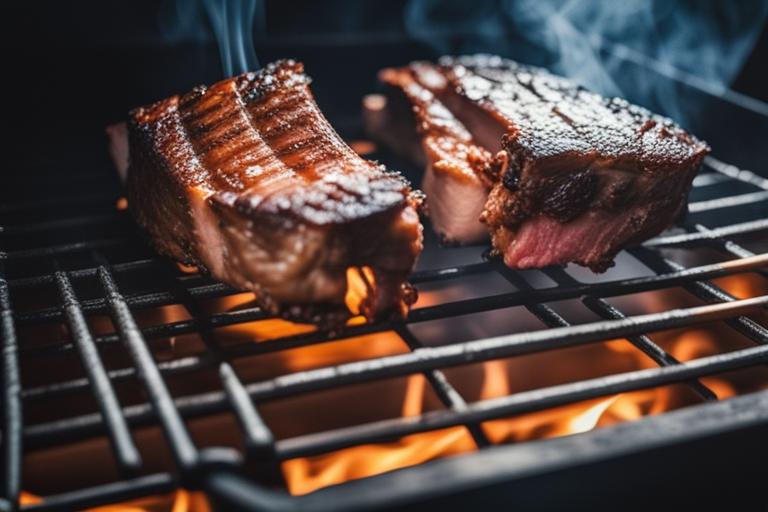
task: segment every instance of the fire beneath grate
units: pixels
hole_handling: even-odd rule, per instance
[[[135,232],[122,201],[106,203],[102,198],[64,199],[55,204],[59,219],[46,216],[51,204],[3,205],[0,288],[4,367],[3,471],[5,499],[35,510],[94,507],[115,503],[147,510],[205,510],[210,506],[202,495],[184,490],[205,491],[214,499],[230,499],[238,493],[221,482],[249,480],[255,488],[309,496],[318,489],[454,455],[492,449],[498,445],[564,436],[768,388],[767,267],[768,180],[710,158],[695,183],[685,227],[621,254],[615,267],[601,277],[574,267],[517,272],[486,256],[486,247],[445,248],[431,238],[412,281],[421,294],[407,321],[370,325],[355,317],[344,333],[331,339],[309,327],[269,317],[254,305],[250,294],[239,293],[191,269],[155,257]]]

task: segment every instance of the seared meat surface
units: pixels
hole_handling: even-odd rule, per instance
[[[282,60],[255,73],[249,73],[132,111],[128,125],[129,155],[126,190],[129,208],[160,252],[179,261],[207,269],[214,277],[240,289],[254,291],[260,304],[273,313],[330,327],[339,327],[350,314],[345,304],[348,268],[368,268],[370,290],[359,309],[370,319],[405,313],[414,295],[405,280],[421,250],[421,228],[416,210],[420,198],[402,177],[358,156],[339,137],[317,107],[300,63]]]
[[[419,80],[472,135],[472,141],[495,155],[480,174],[493,183],[479,218],[489,229],[494,249],[511,268],[527,268],[574,262],[603,272],[623,247],[640,242],[661,232],[684,210],[691,183],[709,147],[671,121],[618,98],[606,98],[541,69],[490,56],[443,58],[438,65],[418,63],[403,69],[384,71],[382,76],[406,72],[418,77],[415,69],[430,65],[432,72],[444,76],[443,84],[435,80]],[[418,120],[419,103],[411,100]]]

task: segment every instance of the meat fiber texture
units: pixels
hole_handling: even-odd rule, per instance
[[[310,81],[299,62],[281,60],[256,72],[248,73],[131,111],[127,127],[110,126],[111,152],[119,169],[126,173],[126,194],[131,212],[159,252],[178,261],[197,266],[233,287],[254,292],[260,305],[272,313],[330,328],[339,327],[351,315],[346,303],[348,268],[366,269],[368,293],[359,310],[371,319],[404,315],[415,294],[406,281],[422,248],[422,230],[417,213],[420,197],[401,176],[360,157],[345,144],[318,109],[309,87]]]
[[[443,57],[439,63],[417,62],[405,67],[382,70],[379,78],[390,87],[385,109],[369,125],[374,136],[385,143],[407,147],[396,140],[421,137],[421,148],[408,155],[416,162],[427,162],[423,186],[432,223],[443,238],[458,243],[474,242],[489,234],[495,251],[512,268],[535,268],[572,262],[603,272],[622,248],[641,242],[665,230],[684,211],[691,184],[709,147],[671,121],[619,98],[605,98],[545,70],[520,64],[495,56]]]

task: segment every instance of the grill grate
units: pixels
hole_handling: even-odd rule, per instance
[[[96,226],[117,227],[110,236],[38,247],[19,246],[0,254],[0,313],[2,321],[4,418],[2,435],[4,480],[2,510],[18,508],[23,452],[100,435],[109,437],[115,462],[124,478],[114,483],[47,496],[42,503],[22,507],[31,510],[76,509],[169,491],[177,487],[204,488],[225,498],[244,484],[238,473],[245,466],[256,472],[261,483],[279,480],[278,462],[453,426],[466,426],[479,449],[492,445],[479,425],[483,421],[526,413],[593,398],[682,382],[705,401],[717,400],[717,394],[698,379],[711,375],[768,363],[768,329],[746,316],[768,306],[768,296],[738,299],[709,281],[715,278],[749,272],[767,276],[768,254],[754,254],[736,242],[736,237],[757,235],[768,230],[768,180],[709,157],[702,173],[696,180],[686,232],[658,237],[627,253],[652,271],[652,275],[584,283],[559,267],[536,271],[556,284],[542,288],[529,284],[524,275],[492,259],[449,267],[416,271],[411,280],[416,286],[491,272],[514,287],[514,291],[469,298],[414,309],[405,321],[355,325],[333,338],[314,331],[255,342],[221,346],[213,334],[213,329],[270,318],[257,307],[207,315],[198,305],[200,301],[232,295],[239,292],[199,274],[182,274],[166,260],[150,256],[112,263],[107,252],[139,245],[124,214],[103,203],[93,215],[79,212],[62,219],[2,224],[0,240],[40,240],[40,233],[73,231]],[[622,337],[657,363],[657,367],[525,391],[493,399],[468,403],[441,370],[454,366],[592,343]],[[446,408],[410,417],[399,417],[276,440],[257,409],[260,403],[278,398],[410,374],[422,374]],[[406,342],[409,352],[282,375],[258,382],[243,383],[231,363],[242,358],[392,330]],[[428,347],[412,329],[413,324],[522,305],[549,329]],[[753,346],[682,363],[651,339],[650,332],[686,327],[719,320],[754,342]],[[217,448],[198,449],[184,420],[221,412],[233,413],[242,431],[244,453]],[[706,304],[642,315],[626,315],[606,298],[680,287]],[[39,358],[58,358],[71,353],[78,356],[86,373],[83,377],[21,388],[18,361]],[[22,421],[22,406],[57,397],[65,398],[75,392],[89,393],[96,401],[96,412],[34,423]],[[160,425],[176,466],[173,472],[141,475],[144,464],[131,429],[145,425]],[[164,380],[171,375],[190,374],[205,368],[218,370],[219,389],[174,398]],[[156,363],[151,350],[155,340],[192,333],[200,335],[205,352]],[[19,346],[15,329],[64,321],[73,340],[45,346]],[[668,258],[661,248],[706,247],[731,260],[686,268]],[[140,310],[182,304],[192,318],[140,328],[134,315]],[[576,298],[600,320],[572,325],[547,303]],[[166,275],[163,289],[121,293],[120,277],[145,273]],[[13,309],[13,298],[53,286],[59,295],[58,306]],[[697,217],[739,208],[757,208],[743,222],[710,228],[699,222]],[[148,400],[122,407],[114,386],[138,378]],[[99,350],[112,345],[125,347],[133,365],[110,370]],[[58,205],[41,202],[2,205],[0,214],[9,217]],[[92,315],[110,315],[115,332],[93,334],[86,319]],[[95,265],[65,271],[58,261],[71,254],[89,256]],[[31,262],[51,268],[42,274],[14,276],[6,269]],[[78,299],[76,284],[94,279],[100,287],[96,298]],[[729,190],[728,185],[738,185],[740,193],[712,198],[712,191]],[[93,198],[79,202],[67,197],[61,202],[75,206],[100,202]],[[279,498],[264,489],[264,506]]]

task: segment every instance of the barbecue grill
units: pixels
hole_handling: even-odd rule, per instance
[[[618,496],[632,496],[632,505],[656,505],[665,493],[697,491],[686,498],[689,505],[731,492],[731,503],[759,495],[761,473],[753,468],[768,454],[763,441],[768,425],[768,379],[751,383],[747,393],[721,399],[706,377],[763,367],[768,361],[767,280],[768,179],[740,167],[760,162],[762,147],[753,147],[739,159],[737,137],[712,133],[697,131],[715,147],[694,183],[687,217],[674,229],[620,255],[618,269],[597,277],[572,267],[525,271],[510,270],[481,247],[441,247],[427,225],[426,250],[410,282],[425,291],[460,282],[459,293],[431,303],[418,303],[405,320],[373,324],[354,322],[343,332],[331,335],[310,329],[261,331],[257,340],[224,340],[222,330],[276,320],[248,302],[224,309],[220,303],[241,293],[192,269],[182,268],[152,252],[126,212],[113,171],[99,158],[89,169],[56,174],[81,162],[55,162],[53,170],[25,169],[24,186],[38,190],[35,198],[0,203],[0,311],[3,352],[2,510],[75,510],[170,493],[180,488],[203,492],[223,510],[333,510],[481,506],[571,507],[576,496],[583,506],[606,506]],[[568,365],[569,349],[622,338],[655,363],[653,367],[583,379],[473,401],[451,372],[452,368],[546,353]],[[465,427],[473,451],[326,487],[300,496],[289,495],[281,463],[454,427]],[[437,405],[412,415],[348,422],[284,437],[275,435],[267,409],[273,403],[303,396],[306,404],[318,395],[421,374]],[[514,443],[497,442],[482,425],[598,398],[673,385],[691,395],[688,407],[569,436]],[[267,378],[252,378],[247,368],[303,348],[328,346],[346,340],[367,340],[387,332],[406,349],[297,370],[280,367]],[[471,321],[475,314],[523,310],[537,322],[537,329],[439,342],[423,325]],[[659,331],[691,329],[716,324],[723,334],[748,341],[737,348],[683,361],[673,356],[655,337]],[[716,99],[686,84],[688,94],[733,120],[744,120],[757,141],[768,125],[765,107],[734,95]],[[31,465],[50,452],[71,466],[71,477],[55,484],[55,491],[33,500],[27,496]],[[764,293],[738,298],[714,280],[748,275]],[[202,434],[192,423],[223,417],[231,418],[233,438]],[[323,110],[347,140],[364,138],[360,124]],[[648,309],[632,306],[645,293],[685,298]],[[416,177],[418,172],[381,149],[369,156]],[[96,462],[74,456],[96,439],[108,456]],[[78,483],[78,473],[91,463],[106,475],[93,484]],[[92,142],[93,153],[103,154],[103,140]],[[278,45],[264,53],[289,54]],[[155,450],[167,454],[153,462]]]

